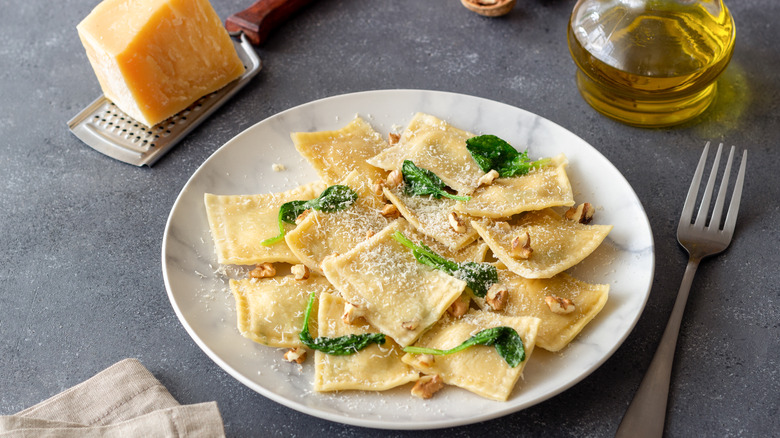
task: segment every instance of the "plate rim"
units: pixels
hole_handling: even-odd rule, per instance
[[[598,369],[618,350],[633,331],[647,304],[654,280],[656,260],[655,244],[650,223],[646,211],[634,189],[620,170],[597,149],[580,137],[558,124],[542,116],[519,107],[492,99],[454,92],[419,89],[375,89],[327,96],[293,106],[263,119],[242,130],[210,154],[198,167],[187,180],[174,201],[166,221],[161,247],[162,273],[167,296],[179,321],[196,344],[207,356],[232,377],[259,394],[282,405],[304,414],[338,423],[375,429],[396,430],[427,430],[461,426],[490,420],[518,412],[543,402],[564,392],[582,381]],[[391,419],[382,421],[347,416],[319,410],[276,393],[257,384],[232,367],[204,342],[197,334],[182,312],[173,293],[168,274],[168,265],[166,257],[169,243],[169,235],[174,214],[188,188],[210,161],[242,136],[275,118],[279,118],[308,106],[320,105],[325,102],[341,99],[348,99],[367,95],[404,93],[425,94],[442,97],[446,96],[479,100],[494,105],[503,105],[539,118],[576,137],[591,148],[591,153],[613,168],[627,188],[635,198],[640,209],[644,227],[648,230],[649,246],[649,281],[640,307],[636,314],[627,325],[627,329],[607,352],[590,367],[579,372],[576,376],[557,388],[533,399],[516,405],[510,405],[490,412],[464,418],[454,421],[450,419],[429,421],[425,423],[393,423]]]

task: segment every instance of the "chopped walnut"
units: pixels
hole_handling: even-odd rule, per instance
[[[298,347],[292,348],[285,352],[283,359],[289,362],[294,362],[300,364],[304,362],[306,358],[307,354],[305,349]]]
[[[462,234],[466,232],[466,226],[465,221],[456,211],[451,211],[448,216],[449,223],[452,229],[457,233]]]
[[[422,399],[429,399],[437,392],[444,387],[444,383],[439,375],[424,375],[419,379],[411,390],[411,394]]]
[[[401,171],[397,170],[394,170],[389,173],[385,182],[386,187],[390,188],[394,188],[401,184],[403,180],[403,176]]]
[[[404,329],[412,331],[416,330],[419,326],[420,321],[415,319],[415,320],[401,322],[403,323],[401,324]]]
[[[506,287],[498,283],[491,286],[488,290],[486,296],[486,302],[493,310],[498,311],[502,310],[505,306],[509,295],[508,290]]]
[[[583,224],[587,224],[590,223],[595,212],[595,208],[589,203],[585,202],[585,203],[579,205],[571,208],[565,213],[565,217],[570,220],[576,221]]]
[[[296,225],[301,223],[310,213],[311,211],[311,209],[306,209],[308,210],[305,210],[296,217],[295,221]]]
[[[545,297],[545,301],[548,306],[553,313],[560,314],[568,314],[574,311],[576,306],[572,301],[566,298],[554,296],[555,295],[549,295]]]
[[[469,299],[464,299],[460,297],[454,301],[448,309],[447,312],[452,316],[457,318],[462,316],[468,311],[469,307]]]
[[[524,235],[516,236],[511,242],[511,255],[516,258],[527,259],[531,256],[533,250],[531,247],[531,241],[529,232],[526,231]]]
[[[346,324],[350,325],[354,324],[356,320],[360,318],[365,316],[365,309],[347,302],[344,307],[344,313],[342,316],[342,321]]]
[[[303,280],[308,279],[310,275],[310,271],[308,267],[302,264],[296,264],[291,267],[291,272],[294,276],[295,280]]]
[[[400,139],[400,134],[394,133],[393,134],[392,132],[388,134],[388,141],[390,145],[392,145],[397,144]]]
[[[419,366],[428,368],[429,367],[433,366],[435,362],[435,356],[431,354],[421,354],[417,356],[417,360],[416,362]]]
[[[276,274],[276,270],[273,264],[268,262],[264,262],[257,265],[254,269],[249,272],[249,276],[252,278],[263,278],[274,277]]]
[[[381,211],[381,215],[387,218],[398,218],[400,217],[400,213],[397,208],[394,204],[386,204],[382,209]]]
[[[487,186],[492,185],[492,184],[499,176],[499,174],[495,169],[491,169],[491,170],[481,177],[478,181],[478,186]]]
[[[373,194],[380,198],[380,199],[384,199],[384,182],[380,181],[376,181],[378,182],[374,182],[371,189]]]

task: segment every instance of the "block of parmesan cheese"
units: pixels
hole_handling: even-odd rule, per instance
[[[241,75],[245,69],[237,54],[229,35],[208,0],[103,0],[76,28],[105,96],[131,117],[150,127],[181,111],[201,97],[221,88]]]

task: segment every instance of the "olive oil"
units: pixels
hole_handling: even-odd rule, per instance
[[[571,54],[578,67],[577,80],[580,91],[587,102],[601,113],[625,123],[648,127],[670,126],[690,120],[703,112],[714,99],[717,85],[716,81],[731,59],[735,37],[733,18],[721,0],[580,0],[574,7],[568,30],[568,41]]]

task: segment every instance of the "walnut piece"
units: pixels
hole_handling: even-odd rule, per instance
[[[533,251],[531,247],[531,242],[530,233],[526,231],[525,234],[520,235],[515,237],[511,242],[511,255],[516,258],[526,259],[530,258]]]
[[[595,212],[595,209],[590,203],[587,202],[571,208],[565,213],[565,217],[570,220],[576,221],[583,224],[587,224],[591,222],[592,219]]]
[[[252,278],[265,278],[274,277],[276,274],[276,270],[273,264],[268,262],[264,262],[257,265],[254,269],[249,272],[249,276]]]
[[[465,221],[456,211],[451,211],[448,216],[448,220],[451,227],[456,233],[462,234],[466,232],[466,226]]]
[[[392,170],[388,175],[385,183],[386,187],[390,188],[394,188],[401,184],[403,180],[403,176],[401,171],[397,170]]]
[[[458,318],[464,315],[468,311],[469,307],[469,299],[464,299],[460,297],[454,301],[448,309],[447,312],[452,316]]]
[[[300,264],[296,264],[291,267],[291,272],[296,280],[304,280],[309,278],[310,274],[310,270],[306,265]]]
[[[373,194],[380,198],[384,200],[384,193],[383,189],[385,185],[383,181],[376,181],[378,182],[374,182],[371,189]]]
[[[400,213],[397,208],[394,204],[386,204],[382,209],[381,211],[381,215],[387,218],[398,218],[400,217]]]
[[[392,132],[388,134],[388,141],[390,145],[392,145],[397,144],[400,139],[401,135],[396,133],[392,133]]]
[[[411,331],[416,330],[419,326],[420,321],[415,319],[415,320],[401,322],[403,323],[401,324],[403,328]]]
[[[366,312],[363,308],[354,305],[350,303],[346,303],[344,307],[344,312],[342,316],[342,321],[346,324],[351,325],[355,323],[358,319],[364,317]]]
[[[307,354],[305,349],[298,347],[289,349],[283,356],[283,359],[289,362],[294,362],[300,364],[304,362],[306,358]]]
[[[575,304],[569,299],[552,295],[545,296],[545,301],[548,306],[553,313],[560,314],[567,314],[572,313],[575,309]]]
[[[432,367],[435,362],[435,356],[431,354],[419,354],[421,355],[417,355],[417,360],[416,362],[419,366],[427,368]]]
[[[499,177],[499,173],[494,169],[491,169],[491,170],[481,177],[478,181],[478,186],[487,186],[492,185],[492,183]]]
[[[444,383],[439,375],[424,375],[419,379],[411,390],[411,394],[422,399],[429,399],[437,392],[444,387]]]
[[[311,210],[312,209],[308,209],[306,210],[305,210],[298,215],[295,220],[296,225],[299,224],[310,214]]]
[[[488,290],[486,296],[486,302],[494,311],[498,311],[502,310],[505,306],[509,296],[508,289],[504,286],[498,283],[494,283]]]

